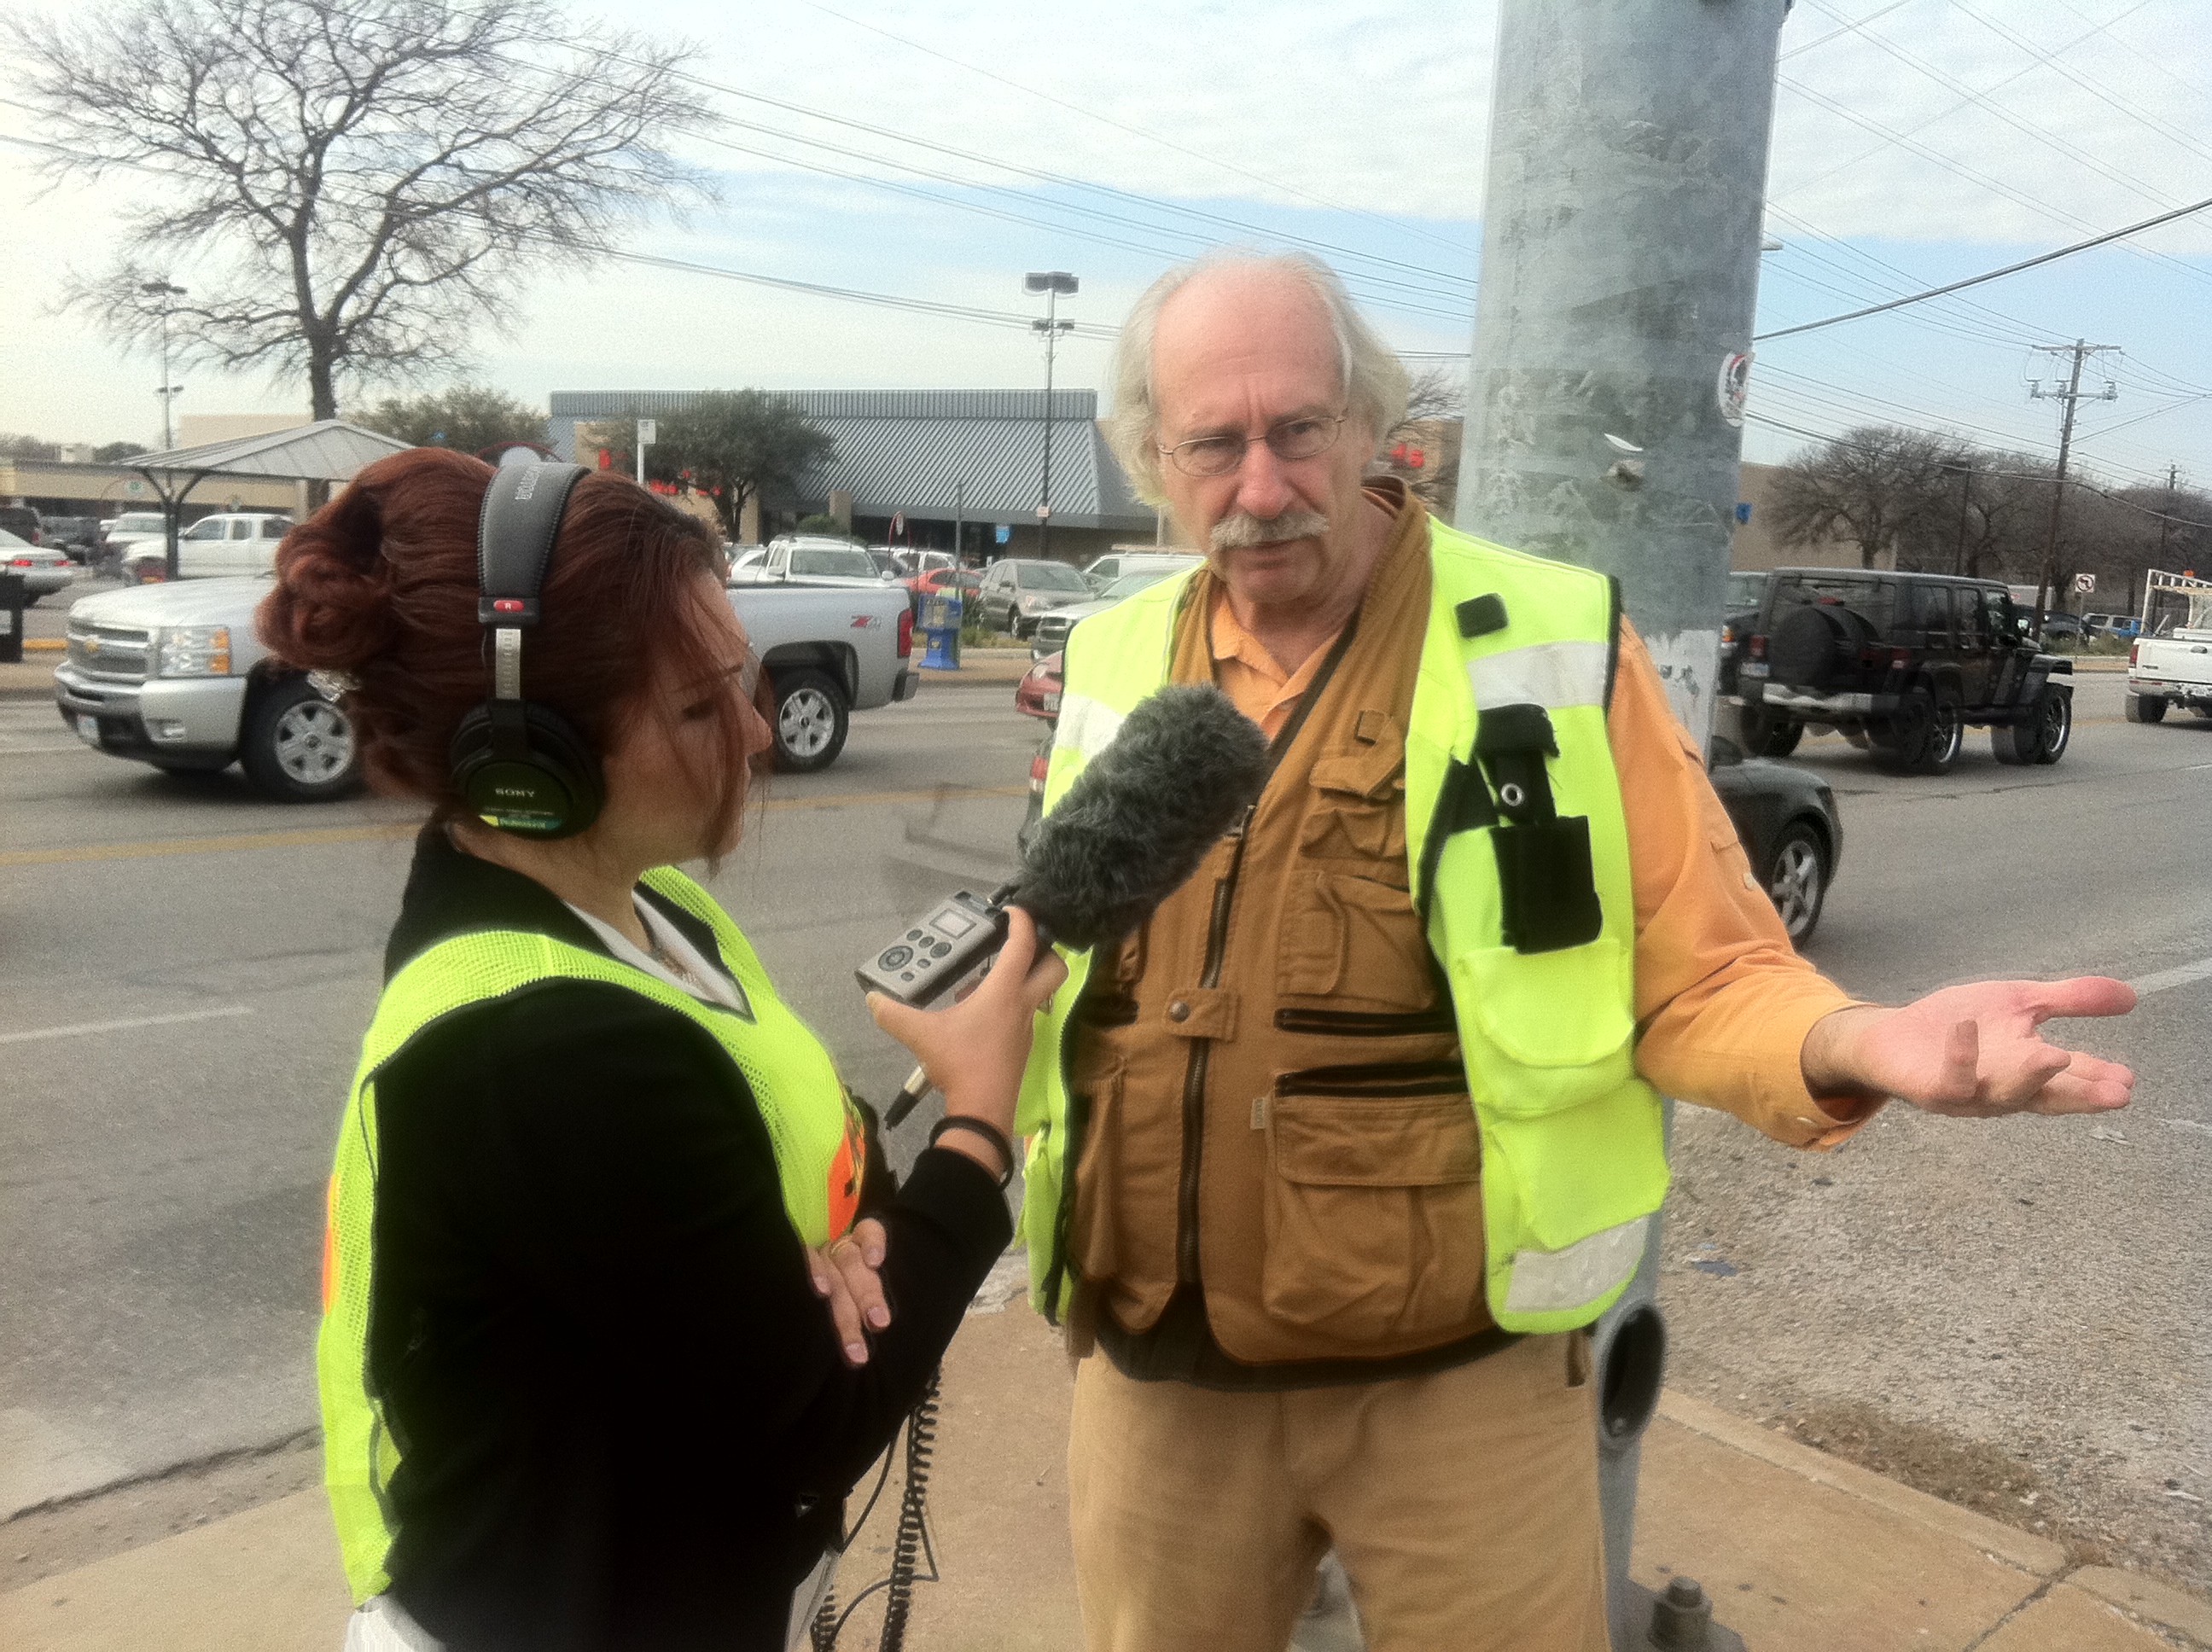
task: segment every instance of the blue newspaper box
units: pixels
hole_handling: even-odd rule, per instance
[[[925,641],[924,666],[934,669],[957,669],[960,664],[960,638],[963,619],[962,593],[956,588],[928,592],[921,605],[921,628]]]

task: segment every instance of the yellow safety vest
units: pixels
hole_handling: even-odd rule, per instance
[[[1486,1305],[1498,1325],[1518,1333],[1565,1330],[1595,1320],[1632,1278],[1669,1181],[1657,1095],[1634,1071],[1634,914],[1625,812],[1605,721],[1620,618],[1613,581],[1581,568],[1517,553],[1431,523],[1432,596],[1407,736],[1405,787],[1408,870],[1432,951],[1448,981],[1482,1147]],[[1049,759],[1044,805],[1048,812],[1134,707],[1166,682],[1188,574],[1158,584],[1078,625],[1068,638],[1060,714]],[[1073,1283],[1064,1277],[1068,1021],[1087,981],[1092,957],[1065,950],[1070,976],[1047,1009],[1025,1075],[1017,1130],[1030,1136],[1023,1218],[1036,1306],[1054,1315],[1066,1309]]]
[[[798,1236],[809,1246],[824,1245],[853,1224],[866,1166],[866,1130],[820,1041],[780,1001],[749,942],[702,888],[672,867],[647,872],[644,884],[713,928],[721,961],[749,1000],[747,1013],[704,1003],[648,974],[605,956],[532,932],[489,931],[457,935],[430,947],[404,967],[385,987],[368,1033],[343,1120],[328,1196],[317,1365],[324,1427],[326,1484],[349,1580],[357,1603],[388,1587],[386,1563],[396,1525],[387,1491],[400,1458],[367,1365],[367,1346],[374,1259],[371,1244],[378,1152],[376,1077],[422,1029],[455,1011],[556,981],[603,982],[632,991],[696,1023],[717,1040],[744,1078],[772,1140],[784,1205]]]

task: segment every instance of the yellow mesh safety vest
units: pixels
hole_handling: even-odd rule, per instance
[[[1486,1304],[1499,1326],[1516,1332],[1555,1332],[1591,1322],[1616,1299],[1634,1273],[1669,1181],[1657,1094],[1634,1072],[1634,911],[1623,800],[1609,746],[1605,714],[1619,618],[1612,581],[1583,568],[1510,550],[1431,523],[1431,600],[1407,732],[1405,800],[1409,879],[1425,914],[1427,940],[1448,981],[1481,1145]],[[1134,707],[1166,682],[1187,575],[1163,581],[1076,626],[1066,644],[1063,695],[1043,803],[1048,812]],[[1065,950],[1070,976],[1046,1009],[1025,1073],[1017,1130],[1030,1137],[1022,1219],[1036,1306],[1056,1315],[1069,1304],[1062,1205],[1071,1121],[1065,1055],[1069,1019],[1087,981],[1092,956]],[[1501,861],[1514,858],[1506,787],[1536,761],[1557,816],[1586,831],[1592,910],[1584,939],[1532,949],[1513,934]],[[1546,729],[1557,750],[1530,754],[1522,736]]]
[[[367,1370],[378,1140],[375,1078],[426,1027],[455,1011],[556,981],[601,981],[632,991],[698,1023],[717,1040],[744,1077],[773,1145],[784,1205],[799,1239],[817,1247],[848,1230],[855,1218],[865,1168],[866,1132],[828,1054],[808,1028],[778,999],[756,953],[730,919],[700,886],[672,867],[647,872],[644,884],[713,928],[721,962],[749,999],[749,1015],[706,1003],[622,962],[538,933],[502,930],[465,933],[437,944],[410,961],[385,987],[368,1031],[343,1120],[328,1195],[317,1364],[325,1438],[325,1479],[349,1580],[357,1603],[389,1586],[385,1566],[395,1526],[387,1491],[400,1458]]]

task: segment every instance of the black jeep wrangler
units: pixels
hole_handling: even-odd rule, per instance
[[[1774,570],[1737,668],[1735,687],[1744,746],[1759,755],[1780,756],[1794,749],[1807,726],[1833,727],[1886,768],[1905,773],[1942,774],[1957,756],[1967,724],[1989,726],[1997,761],[2014,764],[2055,762],[2067,748],[2071,729],[2071,661],[2038,652],[2033,642],[2033,616],[2015,605],[2001,583],[1934,574],[1801,567]]]

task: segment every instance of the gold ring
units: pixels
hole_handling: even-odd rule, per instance
[[[860,1248],[860,1242],[848,1233],[832,1242],[828,1248],[828,1254],[834,1257],[838,1254],[842,1248],[849,1247],[857,1249]]]

